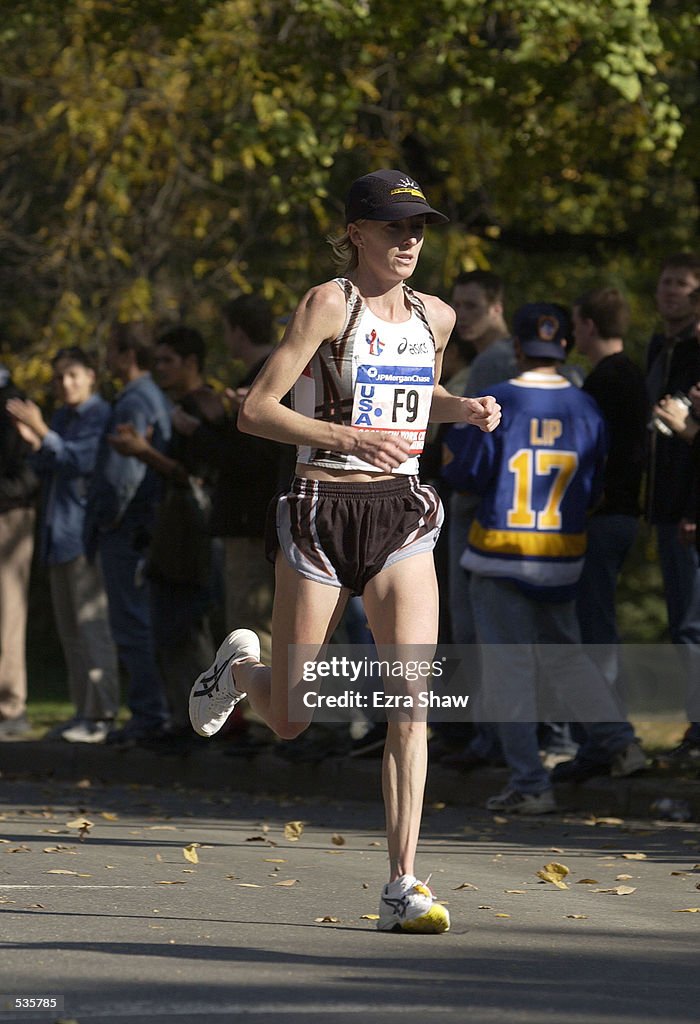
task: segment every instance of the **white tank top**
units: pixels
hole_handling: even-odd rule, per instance
[[[434,387],[435,341],[421,300],[404,284],[404,291],[411,310],[411,319],[402,323],[388,323],[372,313],[350,280],[340,278],[335,280],[346,296],[346,321],[339,336],[322,344],[293,387],[292,404],[295,410],[311,418],[333,422],[363,430],[380,430],[399,434],[411,443],[410,458],[392,472],[399,474],[417,475],[418,457],[423,449]],[[318,467],[380,473],[384,471],[352,455],[300,445],[297,450],[297,462]]]

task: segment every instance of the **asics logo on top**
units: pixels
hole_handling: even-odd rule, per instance
[[[423,341],[409,344],[408,340],[405,337],[399,344],[397,350],[398,354],[403,355],[407,350],[410,355],[428,354],[429,350],[429,346],[427,341]]]
[[[375,329],[372,329],[371,333],[366,335],[365,337],[369,347],[369,354],[372,356],[379,356],[384,348],[384,342],[380,340]]]

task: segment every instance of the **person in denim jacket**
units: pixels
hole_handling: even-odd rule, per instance
[[[42,482],[42,509],[38,551],[42,564],[47,566],[54,616],[68,671],[68,686],[75,713],[72,719],[52,729],[49,738],[61,737],[70,742],[103,742],[118,711],[119,689],[116,655],[108,624],[107,601],[99,561],[89,562],[85,554],[83,531],[87,493],[97,456],[100,439],[111,414],[110,404],[94,392],[96,376],[92,358],[78,346],[60,350],[52,360],[53,382],[61,404],[47,424],[37,404],[17,398],[7,404],[20,433],[35,452],[29,461]]]
[[[120,424],[131,424],[140,434],[147,435],[155,448],[164,452],[171,435],[170,413],[166,398],[151,377],[152,347],[145,325],[138,323],[118,323],[113,326],[107,348],[107,366],[112,375],[125,385],[116,398],[99,450],[96,468],[89,494],[85,528],[86,550],[89,558],[99,552],[107,592],[112,635],[128,678],[127,703],[132,715],[124,728],[111,733],[107,742],[129,745],[159,738],[168,719],[167,705],[162,681],[156,665],[152,635],[148,587],[143,571],[146,551],[161,490],[158,474],[136,458],[119,454],[109,443],[108,438],[118,434]]]

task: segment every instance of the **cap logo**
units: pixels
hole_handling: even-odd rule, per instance
[[[390,190],[390,196],[403,195],[409,195],[413,197],[418,198],[427,203],[427,201],[419,185],[412,179],[407,177],[400,180],[395,187]]]
[[[537,334],[540,340],[550,342],[555,338],[559,328],[559,324],[555,317],[551,316],[539,316],[537,324]]]

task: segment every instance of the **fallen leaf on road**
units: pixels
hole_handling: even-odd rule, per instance
[[[77,818],[65,823],[66,827],[78,830],[80,841],[83,841],[85,837],[93,826],[94,823],[84,818]]]
[[[74,871],[66,869],[51,869],[44,873],[50,874],[63,875],[67,875],[81,877],[93,877],[89,874],[81,873]]]
[[[467,882],[463,882],[463,883],[457,886],[453,891],[458,891],[464,889],[478,891],[478,887],[472,884]]]
[[[195,864],[199,863],[199,858],[196,849],[201,845],[198,843],[192,843],[182,849],[184,858],[189,862]]]
[[[287,863],[287,859],[277,858],[263,858],[264,862],[271,863],[279,864],[283,863]]]
[[[615,880],[618,881],[625,881],[629,880],[633,878],[634,877],[628,874],[620,874],[616,876]]]
[[[589,878],[584,878],[577,880],[577,884],[600,884],[598,880],[593,879]]]
[[[365,915],[361,915],[360,920],[373,920],[371,921],[379,920],[379,915],[375,914],[363,914]]]
[[[186,884],[186,880],[164,880],[162,881],[157,881],[153,884],[164,885],[179,885]]]
[[[588,915],[574,914],[569,914],[571,915],[566,915],[567,919],[579,920],[583,920],[588,919]]]
[[[614,894],[622,896],[631,894],[637,891],[636,887],[621,886],[610,888],[592,890],[597,893],[608,894]]]
[[[378,847],[383,845],[381,842],[377,841],[371,841],[367,844],[370,846],[376,846]]]
[[[262,887],[261,885],[253,883],[239,883],[239,887],[243,887],[258,888]]]
[[[287,840],[291,842],[296,841],[301,837],[304,829],[304,823],[301,821],[290,821],[285,824],[284,831],[284,835]]]
[[[337,846],[341,846],[345,845],[346,841],[344,837],[340,834],[334,833],[331,838],[332,843]]]
[[[690,908],[684,908],[679,910],[673,911],[679,913],[683,912],[688,913],[700,913],[700,907],[692,907]]]
[[[637,853],[623,853],[622,856],[623,859],[632,860],[646,860],[648,856],[644,853],[639,852]]]
[[[340,918],[328,915],[322,917],[318,917],[314,919],[315,923],[340,923]]]
[[[291,887],[299,884],[299,879],[287,879],[283,880],[273,883],[277,886],[287,887]]]
[[[51,854],[58,853],[72,854],[76,854],[77,852],[74,848],[60,844],[59,844],[54,847],[48,847],[43,849],[43,852]]]
[[[510,894],[515,894],[519,895],[523,894],[527,894],[527,891],[525,890],[506,889],[503,893]]]
[[[569,874],[569,870],[567,866],[554,862],[550,862],[542,869],[536,873],[539,878],[554,885],[560,889],[567,889],[570,887],[562,880]]]
[[[115,821],[119,820],[119,814],[112,812],[100,812],[100,816],[105,820],[110,821]]]

